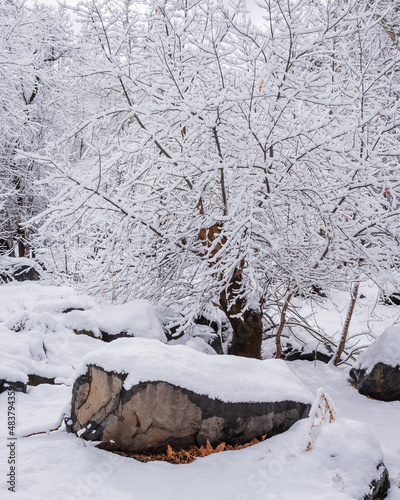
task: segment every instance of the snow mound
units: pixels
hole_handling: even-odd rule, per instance
[[[259,360],[230,356],[209,356],[184,345],[169,346],[154,340],[131,338],[133,339],[119,339],[109,344],[102,349],[88,354],[83,359],[76,372],[76,378],[85,373],[90,365],[95,365],[109,372],[128,374],[123,385],[126,390],[142,382],[163,381],[209,397],[227,402],[263,402],[294,401],[310,404],[314,399],[310,391],[299,381],[282,360]]]
[[[107,333],[110,335],[116,335],[123,333],[129,336],[151,339],[155,339],[163,342],[167,341],[164,331],[152,305],[149,301],[142,299],[137,299],[121,305],[114,305],[106,306],[97,313],[96,323],[99,330]]]
[[[339,417],[333,422],[322,427],[314,445],[313,459],[315,468],[320,467],[326,470],[330,476],[330,482],[337,490],[345,492],[352,498],[362,498],[372,493],[371,484],[373,480],[378,480],[384,471],[382,450],[378,442],[362,423]]]
[[[46,312],[37,313],[33,313],[29,311],[25,311],[21,313],[16,315],[6,322],[5,326],[9,329],[15,332],[19,332],[23,330],[32,330],[36,329],[45,331],[49,330],[54,332],[56,329],[56,322],[52,315]]]
[[[74,305],[94,306],[94,302],[90,297],[82,296],[82,302],[76,293],[68,287],[52,287],[29,283],[13,283],[8,285],[3,285],[0,289],[0,311],[5,320],[0,325],[0,379],[6,380],[10,382],[21,382],[26,383],[29,375],[35,375],[49,379],[70,379],[84,354],[99,347],[101,341],[84,336],[78,336],[74,334],[72,325],[65,325],[63,320],[69,316],[80,311],[75,311],[65,314],[61,312]]]
[[[366,349],[361,353],[353,367],[356,370],[366,370],[366,374],[370,373],[375,365],[380,362],[392,367],[400,366],[400,326],[393,326],[388,328]]]
[[[15,334],[4,327],[0,327],[0,380],[5,380],[9,382],[21,382],[26,383],[28,380],[28,369],[27,367],[30,362],[31,354],[28,346],[22,341]]]
[[[28,371],[27,367],[16,358],[10,357],[5,357],[2,355],[0,355],[0,380],[4,380],[8,382],[21,382],[25,384],[28,382]]]
[[[319,388],[308,419],[309,430],[308,434],[310,438],[306,451],[313,451],[313,459],[329,473],[332,485],[348,494],[351,498],[364,498],[370,496],[373,481],[380,481],[385,474],[385,467],[383,463],[383,453],[379,443],[363,424],[357,421],[341,418],[338,413],[331,398],[325,393],[324,389]]]
[[[45,311],[51,313],[62,313],[72,309],[83,310],[91,309],[96,306],[96,302],[91,297],[83,295],[74,295],[64,299],[60,299],[44,300],[41,301],[33,307],[33,311],[37,312],[41,312]]]
[[[216,355],[215,351],[203,338],[199,337],[191,337],[186,341],[185,345],[199,352],[210,355]]]

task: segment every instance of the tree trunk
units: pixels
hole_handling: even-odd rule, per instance
[[[234,272],[227,287],[220,294],[219,301],[221,309],[226,315],[233,329],[233,336],[231,348],[229,350],[229,354],[245,357],[261,359],[261,347],[263,331],[262,326],[262,317],[261,304],[259,309],[252,308],[248,308],[246,301],[243,297],[243,275],[244,261]],[[219,261],[217,254],[226,244],[226,238],[221,236],[222,230],[222,223],[217,222],[213,226],[199,230],[199,238],[203,244],[209,251],[210,267],[213,267],[214,263]],[[216,273],[215,279],[220,279]]]
[[[281,316],[280,324],[276,335],[276,359],[280,359],[282,354],[281,337],[282,332],[286,321],[286,314],[293,292],[291,292],[288,296],[282,309]]]
[[[251,358],[261,359],[261,348],[263,331],[262,324],[262,314],[261,309],[247,308],[245,300],[239,294],[241,289],[242,273],[242,269],[236,269],[227,290],[220,293],[220,305],[229,320],[233,330],[233,335],[232,344],[228,354]]]
[[[349,307],[343,329],[340,342],[337,350],[335,354],[333,363],[336,367],[340,361],[341,356],[344,350],[347,339],[350,324],[354,310],[357,299],[359,288],[359,282],[356,282],[353,287],[351,293],[351,299]]]
[[[18,230],[18,236],[17,245],[18,253],[18,257],[28,257],[28,253],[27,246],[25,243],[23,238],[24,238],[23,232]]]
[[[262,329],[262,316],[261,311],[256,311],[248,308],[243,314],[243,318],[231,318],[228,313],[227,316],[233,329],[233,335],[232,344],[230,350],[230,354],[251,358],[261,359]]]

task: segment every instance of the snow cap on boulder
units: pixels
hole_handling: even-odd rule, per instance
[[[106,371],[127,375],[124,381],[124,389],[128,390],[138,383],[163,381],[197,393],[228,402],[272,402],[288,400],[311,404],[314,399],[312,394],[288,368],[283,360],[270,359],[261,361],[254,359],[231,356],[210,356],[183,345],[169,346],[157,341],[140,338],[125,339],[121,338],[96,351],[86,354],[76,372],[76,378],[86,373],[89,366],[94,365]]]
[[[393,368],[400,365],[400,326],[391,326],[384,331],[376,340],[372,342],[370,346],[362,352],[353,366],[353,369],[366,370],[366,373],[370,373],[376,364],[380,362]]]

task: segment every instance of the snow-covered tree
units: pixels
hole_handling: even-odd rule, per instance
[[[264,0],[266,24],[258,29],[243,17],[243,4],[228,9],[211,0],[200,2],[179,0],[149,4],[147,16],[131,2],[88,3],[78,8],[83,24],[82,34],[88,58],[82,77],[88,89],[96,94],[94,110],[70,136],[64,149],[47,160],[55,171],[49,182],[59,184],[62,190],[44,216],[47,238],[55,228],[60,248],[69,241],[68,272],[88,286],[122,301],[135,294],[174,304],[188,321],[211,306],[224,311],[234,331],[232,353],[259,358],[262,338],[262,319],[272,306],[288,301],[294,293],[308,294],[312,288],[329,288],[340,282],[354,280],[363,264],[369,272],[382,256],[382,245],[397,245],[397,227],[390,228],[394,206],[389,209],[381,175],[384,159],[377,162],[383,143],[371,157],[362,138],[368,124],[377,138],[384,133],[378,113],[361,115],[361,89],[352,48],[342,53],[350,39],[368,38],[379,23],[367,9],[360,10],[355,2],[320,4],[314,1]],[[368,77],[378,95],[382,60]],[[385,81],[392,76],[395,63],[385,70]],[[379,108],[389,95],[382,91]],[[369,73],[368,65],[360,73]]]
[[[2,203],[0,209],[0,239],[3,249],[15,256],[29,256],[31,251],[31,229],[25,225],[30,218],[46,207],[45,194],[35,183],[43,174],[41,166],[31,159],[18,157],[18,151],[37,153],[42,150],[47,140],[57,136],[60,132],[65,115],[62,111],[65,101],[62,82],[58,75],[63,59],[69,51],[69,35],[67,30],[68,24],[61,14],[41,4],[28,5],[25,0],[5,0],[0,5],[0,128],[1,132],[0,145],[0,195]]]
[[[333,74],[337,87],[335,91],[346,104],[342,106],[339,115],[340,119],[350,124],[346,141],[341,141],[341,156],[345,161],[342,168],[343,176],[347,175],[347,184],[343,184],[340,196],[332,200],[335,216],[330,232],[330,238],[345,265],[349,277],[353,275],[354,283],[351,289],[351,302],[348,316],[343,328],[341,344],[343,348],[360,281],[371,278],[384,290],[388,282],[399,286],[399,207],[398,203],[399,163],[398,97],[400,88],[399,71],[399,50],[392,37],[388,37],[389,19],[392,32],[395,25],[394,21],[398,7],[395,3],[381,2],[358,2],[353,15],[348,21],[349,34],[334,44],[333,51]],[[335,360],[340,361],[340,352]],[[344,9],[348,2],[343,2]]]

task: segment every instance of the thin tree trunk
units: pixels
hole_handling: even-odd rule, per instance
[[[340,361],[342,353],[343,353],[347,339],[350,324],[353,314],[355,306],[357,299],[359,288],[359,282],[356,282],[352,288],[350,305],[347,313],[346,318],[343,329],[340,342],[334,357],[333,365],[337,366]]]
[[[291,299],[293,294],[293,292],[291,292],[287,297],[281,312],[280,324],[276,335],[276,358],[279,359],[281,358],[282,350],[281,340],[281,336],[286,320],[286,313]]]
[[[25,257],[26,255],[26,247],[22,239],[19,239],[17,244],[18,250],[18,257]]]

